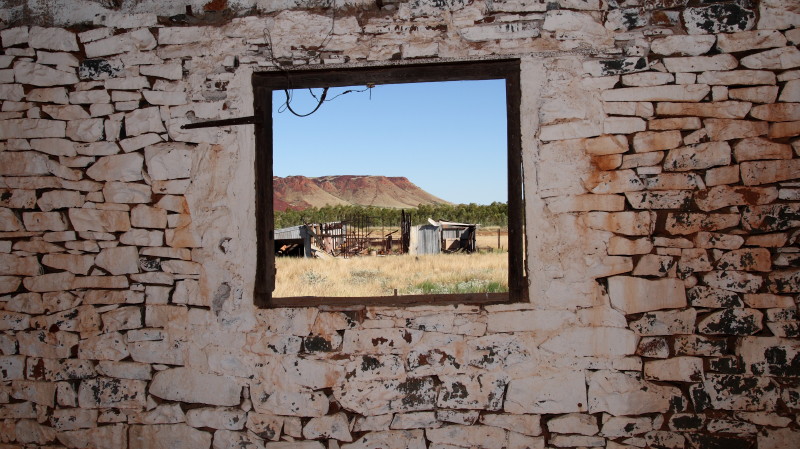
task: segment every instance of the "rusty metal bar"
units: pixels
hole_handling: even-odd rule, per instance
[[[261,124],[261,120],[254,116],[247,117],[243,117],[227,119],[215,120],[186,124],[181,126],[181,129],[193,129],[226,126],[244,125],[255,124]]]

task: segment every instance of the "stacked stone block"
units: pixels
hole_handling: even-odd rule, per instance
[[[188,19],[107,11],[92,27],[39,27],[19,19],[0,34],[0,447],[139,448],[526,448],[563,447],[788,448],[800,435],[799,333],[797,312],[800,151],[800,19],[793,1],[730,2],[644,1],[448,1],[423,0],[377,6],[360,2],[333,15],[301,6],[273,11],[255,4],[256,13],[220,21],[216,15]],[[530,299],[518,304],[471,306],[366,307],[345,311],[323,308],[254,309],[253,302],[252,127],[181,130],[188,122],[252,114],[251,72],[292,66],[378,63],[435,58],[478,59],[487,57],[520,57]],[[75,11],[54,12],[53,21],[69,25]]]

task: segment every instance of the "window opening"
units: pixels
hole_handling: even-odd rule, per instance
[[[519,129],[519,69],[517,60],[316,71],[311,70],[260,73],[253,75],[256,115],[256,159],[258,248],[256,302],[259,306],[304,306],[313,305],[486,303],[521,300],[525,297],[526,284],[523,261],[522,186]],[[399,158],[426,163],[424,156],[408,155],[390,146],[398,133],[423,134],[423,124],[409,130],[386,116],[370,124],[347,110],[352,99],[361,104],[393,88],[405,92],[428,85],[443,90],[445,85],[462,85],[456,96],[480,104],[475,83],[493,84],[499,95],[503,131],[501,148],[487,146],[480,156],[465,151],[463,157],[484,158],[484,164],[500,158],[504,166],[494,183],[503,185],[501,200],[506,200],[508,205],[492,204],[494,213],[506,212],[508,219],[508,251],[499,258],[505,266],[500,283],[481,278],[478,257],[453,260],[446,267],[444,258],[432,264],[425,252],[478,253],[485,234],[478,223],[461,222],[446,214],[458,209],[450,203],[487,203],[483,200],[469,201],[449,197],[437,210],[436,201],[424,208],[402,207],[387,209],[368,207],[300,207],[285,201],[286,179],[291,175],[305,175],[294,182],[329,182],[324,176],[352,176],[342,182],[357,184],[361,175],[403,177],[405,168],[395,167]],[[451,270],[453,262],[472,272],[456,286],[428,281],[419,272]],[[350,294],[348,285],[374,281],[377,276],[382,284],[380,292]],[[418,283],[401,285],[384,275],[385,271],[411,270]],[[469,184],[480,183],[478,172],[451,175],[445,162],[439,169],[442,178],[458,178]],[[372,164],[363,165],[370,152],[353,155],[341,146],[356,146],[373,145]],[[362,138],[366,127],[380,128],[378,144]],[[385,263],[398,255],[411,253],[412,265]],[[285,129],[284,118],[276,110],[299,120],[301,128]],[[331,268],[328,259],[350,259],[329,274],[319,268]],[[431,185],[411,174],[408,178],[424,190],[432,189]],[[433,108],[433,97],[417,101],[417,108]],[[485,218],[490,207],[470,205],[460,209],[480,210]],[[351,125],[343,125],[330,117],[330,113],[342,115]],[[345,129],[345,137],[325,128],[325,124]],[[324,137],[320,143],[305,142],[311,135]],[[332,291],[332,284],[343,284],[343,290]],[[289,278],[289,258],[296,267]],[[476,135],[472,126],[461,133]],[[286,154],[303,156],[293,162]],[[454,137],[453,131],[443,131],[444,137]],[[299,285],[313,286],[317,289],[299,289]],[[504,233],[501,229],[496,236],[499,243]],[[430,138],[420,134],[418,141]],[[480,170],[480,161],[472,166]]]

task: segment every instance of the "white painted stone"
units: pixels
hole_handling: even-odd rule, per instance
[[[312,439],[328,438],[344,442],[352,442],[352,437],[349,430],[349,422],[346,415],[342,412],[322,417],[317,417],[313,418],[303,427],[303,438]]]
[[[646,152],[667,150],[680,146],[682,142],[681,132],[677,130],[673,131],[657,132],[652,131],[635,133],[633,141],[633,145],[636,152]],[[659,103],[659,106],[665,103]]]
[[[771,188],[748,188],[739,186],[735,187],[725,186],[715,186],[706,191],[698,192],[695,196],[695,202],[701,210],[707,211],[711,211],[734,205],[745,205],[768,204],[778,198],[778,194],[777,189]]]
[[[731,71],[712,71],[701,73],[698,77],[697,83],[712,85],[757,85],[761,84],[768,85],[772,85],[776,83],[776,79],[775,74],[769,71],[761,70],[733,70]]]
[[[621,88],[604,91],[601,96],[604,101],[677,101],[696,102],[701,100],[710,92],[710,87],[705,84],[695,84],[691,85],[667,85],[655,87],[637,87]]]
[[[644,375],[646,379],[665,381],[692,382],[702,381],[703,375],[703,359],[698,357],[675,357],[663,360],[655,360],[646,362],[644,368]]]
[[[602,195],[588,194],[586,195],[578,195],[558,197],[552,198],[547,200],[547,206],[550,211],[555,214],[562,213],[588,211],[621,211],[625,209],[625,198],[620,195]]]
[[[565,372],[543,373],[534,373],[524,378],[512,380],[508,386],[504,406],[504,410],[509,413],[519,414],[532,413],[538,414],[567,413],[585,411],[587,402],[586,389],[586,381],[583,371],[566,371]]]
[[[145,390],[146,382],[137,380],[106,378],[82,379],[78,393],[78,399],[80,407],[89,409],[98,408],[108,408],[113,407],[123,409],[139,409],[143,408],[146,402],[145,395]]]
[[[126,346],[126,341],[124,336],[118,332],[114,331],[112,332],[103,334],[83,340],[80,344],[78,350],[78,358],[85,360],[103,360],[118,361],[128,357],[129,353]]]
[[[643,86],[658,86],[670,84],[674,81],[675,77],[673,74],[660,72],[642,72],[640,73],[626,74],[621,77],[622,84],[626,86],[642,87]]]
[[[91,104],[110,103],[110,96],[106,90],[102,89],[100,90],[94,89],[92,90],[69,92],[69,102],[72,104]]]
[[[25,356],[19,355],[4,355],[0,357],[0,378],[4,381],[23,379],[25,375]]]
[[[594,137],[603,134],[602,127],[599,123],[588,121],[575,121],[571,122],[541,126],[539,139],[546,141],[562,140],[586,137]]]
[[[24,380],[13,380],[11,384],[11,390],[10,394],[13,398],[32,402],[41,405],[48,407],[54,407],[55,401],[56,384],[51,382]]]
[[[148,133],[137,136],[121,140],[119,143],[123,150],[126,153],[138,150],[148,146],[160,143],[164,140],[159,135],[154,133]]]
[[[113,155],[119,153],[119,148],[115,142],[92,142],[90,143],[76,144],[75,147],[77,153],[81,155],[94,156],[104,156]]]
[[[104,87],[108,90],[130,90],[135,91],[149,88],[150,84],[147,78],[143,76],[128,76],[126,77],[109,78],[104,81]]]
[[[616,276],[608,279],[608,288],[612,306],[628,314],[663,309],[685,307],[687,304],[683,282],[677,279],[649,280],[641,278],[626,276]]]
[[[197,428],[201,428],[205,427],[214,429],[239,430],[243,429],[246,421],[246,415],[244,411],[239,408],[217,407],[205,407],[189,410],[186,414],[186,423],[190,426]]]
[[[756,106],[750,111],[750,115],[755,118],[761,120],[777,122],[778,121],[795,121],[800,120],[800,103],[776,103],[772,104],[765,104]]]
[[[13,231],[20,231],[23,227],[22,223],[12,210],[8,208],[0,208],[0,231],[6,232]]]
[[[147,247],[159,247],[163,245],[164,241],[164,234],[162,231],[139,229],[132,229],[120,235],[120,244]]]
[[[670,150],[667,155],[664,162],[664,169],[668,171],[684,171],[702,169],[717,166],[722,166],[730,164],[731,156],[731,149],[727,142],[710,142],[677,148]]]
[[[689,34],[730,33],[749,30],[753,28],[755,24],[755,13],[754,11],[735,4],[731,5],[715,5],[684,8],[681,15],[685,28]]]
[[[722,52],[729,53],[759,49],[779,47],[785,46],[787,42],[785,37],[779,31],[759,29],[755,31],[749,31],[727,34],[719,34],[716,47]]]
[[[68,210],[69,219],[75,231],[82,232],[88,231],[107,232],[111,232],[126,231],[130,229],[130,220],[128,212],[118,211],[109,211],[93,209],[82,209],[72,208]]]
[[[652,103],[648,102],[608,102],[603,104],[603,109],[607,115],[626,115],[643,117],[648,118],[653,116],[654,110]]]
[[[167,131],[162,121],[159,108],[154,107],[144,108],[125,114],[125,120],[126,132],[128,136],[135,136],[147,133],[163,133]]]
[[[64,70],[68,67],[79,67],[79,59],[69,53],[61,52],[57,52],[37,51],[37,56],[36,63],[41,64],[58,66],[60,70]]]
[[[20,44],[24,44],[29,42],[29,28],[26,26],[18,26],[18,27],[3,29],[5,30],[0,31],[0,38],[2,41],[4,47],[9,47],[14,46]]]
[[[57,120],[78,120],[92,118],[87,111],[82,106],[76,105],[47,105],[41,106],[44,113]],[[66,92],[63,97],[66,98]],[[64,101],[66,104],[69,100]]]
[[[575,318],[573,314],[565,311],[543,311],[526,311],[500,312],[489,315],[487,329],[490,332],[507,332],[530,331],[549,331],[557,329],[575,322]]]
[[[781,30],[793,27],[797,24],[800,19],[800,14],[795,3],[790,0],[765,0],[759,3],[759,14],[758,29],[772,29]]]
[[[16,80],[25,80],[26,84],[45,87],[63,85],[78,83],[78,78],[74,73],[56,69],[44,65],[22,60],[14,63],[14,72]]]
[[[189,178],[192,164],[192,151],[191,146],[181,143],[169,142],[149,146],[145,150],[145,159],[148,169],[148,173],[153,180],[162,180],[184,178]]]
[[[603,132],[606,134],[629,134],[645,130],[647,126],[645,121],[637,117],[607,117],[603,123]]]
[[[325,394],[317,392],[286,392],[278,391],[270,394],[266,393],[264,384],[251,384],[250,389],[254,410],[260,413],[275,414],[288,416],[317,417],[325,416],[329,408],[329,401]],[[272,387],[267,387],[267,390],[273,391]],[[347,401],[343,403],[350,405]]]
[[[757,434],[757,443],[759,448],[764,449],[778,449],[790,447],[797,442],[800,437],[800,433],[796,430],[787,428],[781,429],[770,429]]]
[[[184,424],[177,424],[149,425],[134,425],[129,427],[129,442],[131,449],[135,447],[157,449],[202,449],[210,448],[212,443],[212,436],[210,433],[198,430]]]
[[[102,250],[96,257],[95,264],[99,267],[107,271],[113,275],[119,275],[139,272],[138,253],[136,247],[128,246],[108,248]]]
[[[15,427],[16,434],[15,439],[17,442],[27,445],[34,445],[40,447],[55,439],[55,430],[50,427],[39,424],[37,421],[30,419],[24,419],[16,422]]]
[[[140,204],[131,209],[131,225],[138,228],[155,228],[162,229],[167,227],[167,212],[163,209]]]
[[[154,49],[157,43],[154,37],[146,27],[132,32],[113,36],[87,43],[84,47],[87,58],[95,58],[128,52],[143,51]]]
[[[633,331],[639,335],[646,336],[689,334],[693,333],[697,313],[695,309],[686,309],[688,310],[676,311],[671,310],[665,311],[661,311],[647,312],[638,320],[631,322],[630,326]]]
[[[427,445],[425,437],[425,432],[421,429],[415,430],[392,430],[373,432],[367,434],[363,436],[354,443],[342,445],[341,449],[365,449],[389,447],[395,447],[399,449],[425,449]],[[299,446],[296,449],[325,449],[320,442],[307,442],[308,446]],[[295,449],[289,446],[283,447],[271,443],[270,449]]]
[[[85,428],[94,428],[97,424],[98,410],[85,410],[74,408],[68,408],[66,409],[55,409],[50,417],[50,421],[53,428],[59,431],[67,431]]]
[[[183,69],[182,64],[176,62],[167,63],[158,65],[143,65],[139,67],[140,74],[146,76],[150,76],[172,80],[180,80],[183,76]]]
[[[240,404],[241,385],[235,380],[229,377],[218,376],[211,374],[204,374],[188,368],[174,368],[156,373],[149,387],[150,394],[168,400],[224,406],[232,406]]]
[[[31,149],[47,154],[58,156],[65,156],[69,157],[76,156],[75,144],[71,141],[66,139],[60,139],[50,138],[48,139],[31,139],[30,142]]]
[[[187,104],[188,102],[187,96],[185,92],[173,92],[157,91],[143,90],[143,94],[148,103],[155,105],[161,105],[174,106]]]
[[[790,160],[770,160],[747,162],[743,162],[740,166],[742,181],[747,186],[767,184],[780,181],[791,180],[800,177],[800,163],[795,159]]]
[[[102,139],[104,130],[103,119],[99,118],[93,118],[95,119],[75,120],[68,121],[66,131],[67,137],[75,141],[82,142],[96,142]]]
[[[48,50],[63,51],[70,52],[79,50],[76,35],[70,31],[60,28],[46,28],[35,26],[30,28],[28,44],[31,48],[39,48]]]
[[[107,332],[112,332],[122,330],[136,329],[142,326],[141,310],[137,307],[122,307],[105,313],[101,314],[103,325],[103,330]]]
[[[751,109],[751,104],[747,102],[727,101],[710,103],[681,103],[661,102],[657,104],[656,111],[658,115],[691,115],[703,117],[728,118],[744,118]]]
[[[142,380],[151,380],[151,368],[149,364],[133,362],[101,361],[96,366],[97,372],[101,375],[109,377]]]
[[[704,275],[703,279],[706,284],[712,287],[743,293],[754,293],[759,289],[763,282],[763,278],[758,275],[744,272],[732,271],[714,271]]]
[[[800,79],[794,79],[788,81],[784,87],[781,93],[779,101],[784,102],[800,102]]]
[[[501,414],[490,414],[486,413],[481,415],[480,422],[485,425],[497,427],[531,436],[538,436],[542,434],[541,421],[540,415],[523,415]]]
[[[415,412],[395,414],[390,424],[390,428],[400,430],[427,428],[436,428],[441,427],[442,423],[437,416],[436,412],[424,412]],[[471,415],[455,412],[457,413],[447,413],[448,422],[452,422],[456,424],[466,424],[470,425],[477,421],[477,416],[474,416],[474,420],[471,420]]]
[[[499,449],[507,447],[505,431],[501,429],[493,427],[476,425],[477,426],[466,426],[452,425],[443,427],[436,429],[426,429],[426,437],[434,444],[439,443],[453,444],[457,447],[480,447],[488,449]]]
[[[439,376],[442,382],[436,402],[438,408],[490,410],[501,410],[503,401],[503,397],[508,380],[508,376],[502,373],[494,374],[486,373],[475,376],[471,375]]]
[[[99,181],[137,181],[143,179],[142,171],[144,159],[142,155],[137,153],[129,153],[129,154],[105,156],[98,159],[92,166],[87,169],[86,174],[93,179]]]
[[[603,418],[602,430],[600,434],[607,437],[619,437],[637,435],[653,430],[653,423],[652,419],[643,417],[610,416],[606,414]],[[623,449],[621,446],[619,449]]]
[[[458,32],[464,40],[471,42],[478,42],[502,39],[521,39],[538,37],[540,35],[539,22],[533,21],[518,21],[511,23],[492,24],[484,25],[479,25],[461,28]]]
[[[144,424],[149,425],[182,423],[186,421],[186,417],[179,404],[160,404],[149,410],[127,414],[127,420],[129,424]],[[151,403],[148,407],[155,405]]]
[[[738,65],[736,58],[728,54],[719,54],[721,55],[707,56],[677,57],[664,58],[663,61],[666,67],[670,72],[677,73],[695,72],[716,71],[723,71],[735,69]]]
[[[603,357],[629,355],[634,354],[637,342],[637,338],[633,333],[626,329],[611,327],[572,327],[548,339],[541,347],[546,350],[558,354],[594,357]]]
[[[758,86],[754,87],[731,89],[727,92],[730,99],[739,100],[756,103],[774,103],[777,99],[779,88],[778,86]]]
[[[800,50],[793,46],[779,48],[770,50],[743,57],[740,62],[745,67],[752,69],[783,70],[791,69],[796,67],[800,67]]]
[[[54,87],[50,88],[39,88],[30,90],[25,97],[27,101],[47,103],[68,104],[69,102],[66,89],[63,87]],[[43,109],[47,107],[49,105],[44,105]]]
[[[39,119],[11,119],[9,120],[0,120],[0,140],[36,138],[62,138],[66,136],[66,123],[62,121]]]
[[[108,182],[103,189],[103,194],[105,201],[115,203],[150,203],[152,192],[150,186],[144,184],[117,182]]]
[[[588,409],[589,413],[607,412],[614,416],[625,415],[639,415],[647,413],[662,413],[668,411],[670,400],[674,397],[682,397],[681,391],[676,387],[658,385],[642,380],[638,375],[620,372],[606,371],[597,371],[590,375],[588,381],[589,385],[588,392]]]
[[[90,255],[68,254],[45,254],[42,259],[42,264],[49,267],[72,272],[73,274],[88,275],[91,268],[94,264],[94,256]]]
[[[21,84],[0,84],[0,100],[13,101],[21,101],[25,97],[24,90]]]
[[[63,218],[63,215],[59,212],[23,212],[23,222],[27,231],[63,231],[67,230],[67,225]]]
[[[680,54],[692,56],[698,56],[707,53],[714,44],[717,38],[715,35],[696,34],[698,35],[676,35],[655,39],[651,42],[651,51],[657,54],[664,55],[673,55]]]
[[[706,374],[706,378],[701,386],[709,397],[711,405],[714,409],[755,411],[765,409],[773,411],[779,395],[777,387],[769,377],[756,377],[733,375]]]
[[[49,174],[48,163],[48,158],[41,154],[31,151],[29,152],[0,152],[0,175],[23,176],[33,176]]]
[[[730,140],[751,137],[755,137],[768,134],[769,124],[765,122],[746,120],[718,119],[708,119],[704,121],[705,129],[710,139],[716,141]]]
[[[345,331],[342,351],[349,353],[403,353],[414,346],[422,336],[420,331],[401,329],[366,329],[362,330],[349,330]]]
[[[623,212],[591,212],[585,215],[585,222],[590,228],[609,231],[621,234],[634,236],[639,235],[650,235],[653,224],[652,218],[648,212],[638,212],[627,211]]]

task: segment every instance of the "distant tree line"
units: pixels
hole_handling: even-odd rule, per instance
[[[356,216],[369,216],[373,226],[399,226],[401,218],[401,209],[353,205],[339,205],[333,206],[316,207],[300,210],[275,211],[275,229],[293,226],[305,223],[320,223],[337,221]],[[420,205],[416,208],[405,209],[406,213],[410,213],[413,225],[427,224],[429,219],[469,223],[477,223],[483,226],[493,226],[508,227],[508,203],[494,202],[488,205],[465,204],[431,205]]]

